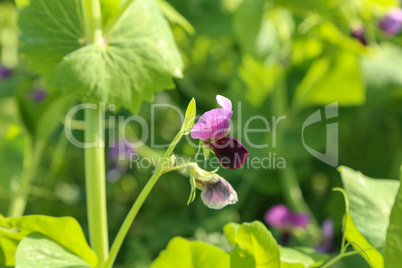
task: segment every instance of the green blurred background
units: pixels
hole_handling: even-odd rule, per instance
[[[233,136],[243,139],[244,133],[237,133],[251,116],[260,115],[269,119],[273,116],[286,115],[286,120],[278,124],[276,149],[271,146],[272,133],[251,133],[248,138],[256,144],[266,142],[270,144],[268,148],[256,149],[246,145],[252,157],[264,157],[274,153],[286,160],[286,170],[241,168],[235,171],[220,169],[219,174],[230,182],[238,193],[239,203],[219,211],[210,210],[203,205],[199,197],[190,206],[186,205],[190,189],[189,179],[177,173],[170,173],[162,177],[150,195],[131,229],[118,258],[116,267],[147,267],[173,236],[193,238],[224,246],[223,226],[230,221],[243,222],[263,219],[265,211],[275,204],[285,203],[295,210],[299,209],[289,198],[288,178],[299,182],[305,200],[318,224],[328,218],[335,222],[335,249],[339,244],[344,202],[340,195],[330,191],[332,187],[341,186],[340,176],[336,169],[316,159],[303,147],[301,136],[302,123],[315,111],[334,101],[339,101],[339,117],[333,122],[339,122],[339,164],[348,166],[374,178],[398,178],[399,167],[402,162],[402,34],[386,35],[378,25],[386,14],[401,3],[390,0],[308,1],[282,0],[274,1],[252,0],[192,0],[186,1],[172,0],[168,2],[184,17],[179,16],[164,0],[158,2],[171,24],[175,38],[185,63],[184,79],[176,80],[176,89],[157,93],[154,103],[167,103],[178,106],[183,112],[192,96],[197,100],[197,115],[216,107],[215,95],[220,94],[231,99],[234,105]],[[6,216],[10,199],[17,188],[27,150],[27,144],[33,144],[34,152],[39,155],[34,172],[36,178],[30,189],[26,214],[43,214],[55,216],[74,216],[87,231],[85,202],[83,150],[68,144],[62,124],[66,111],[74,105],[49,92],[44,100],[36,102],[33,94],[44,89],[44,82],[39,75],[32,73],[17,52],[18,41],[17,12],[12,1],[0,1],[0,41],[1,65],[12,70],[12,74],[0,80],[0,213]],[[152,168],[140,169],[135,168],[126,170],[120,179],[107,182],[107,187],[110,239],[114,237],[126,214],[152,172]],[[175,111],[159,109],[154,120],[156,143],[169,143],[180,128],[180,119]],[[318,151],[325,152],[327,122],[323,121],[306,129],[306,144]],[[294,235],[290,243],[296,245],[317,246],[306,234]],[[191,156],[198,151],[182,140],[176,150],[176,155]],[[366,265],[361,257],[355,256],[342,260],[343,266]],[[143,102],[139,115],[151,123],[151,104]],[[142,131],[138,124],[130,124],[126,133],[132,138],[140,136]],[[143,156],[157,156],[161,151],[142,147],[137,150]],[[250,128],[264,128],[264,122],[256,120],[250,124]],[[120,109],[118,115],[130,116],[130,111]],[[82,138],[83,132],[77,129],[73,134]],[[243,108],[239,111],[236,104],[240,101]],[[273,229],[279,241],[281,235]]]

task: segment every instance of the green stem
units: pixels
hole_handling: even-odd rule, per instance
[[[354,255],[363,253],[370,250],[382,248],[384,246],[380,246],[378,247],[373,247],[368,249],[364,249],[347,252],[341,250],[341,253],[339,254],[324,265],[320,268],[325,268],[329,267],[343,258],[346,257]]]
[[[87,44],[94,44],[101,45],[103,40],[102,23],[101,11],[100,4],[99,0],[82,0],[81,2],[83,13],[85,29],[85,35],[87,40]]]
[[[105,170],[104,139],[103,134],[104,132],[104,111],[98,109],[85,109],[85,144],[96,142],[96,146],[85,149],[85,170],[88,218],[90,241],[91,245],[98,257],[98,267],[103,268],[108,257],[108,251],[109,247],[108,242],[107,214],[106,203]],[[87,45],[97,45],[102,46],[103,39],[101,11],[99,0],[81,0]]]
[[[106,260],[108,257],[108,238],[107,215],[106,204],[105,171],[104,140],[102,128],[103,120],[99,115],[103,116],[103,112],[99,111],[99,109],[85,109],[85,118],[86,122],[85,126],[85,142],[87,143],[97,142],[96,147],[85,149],[85,171],[86,183],[87,205],[90,241],[91,245],[98,257],[98,267],[104,267]]]
[[[287,202],[295,211],[302,212],[309,212],[309,208],[304,199],[298,182],[297,175],[296,171],[292,163],[289,160],[286,164],[286,168],[280,170],[282,187],[281,187]],[[286,88],[284,84],[284,77],[278,80],[281,81],[277,88],[273,93],[273,101],[272,106],[274,111],[273,112],[276,117],[285,115],[289,116],[288,112],[287,101]],[[283,146],[286,143],[283,141],[286,132],[284,131],[283,127],[278,127],[275,134],[277,135],[278,141],[277,147],[278,148],[278,153],[284,153]],[[291,118],[286,118],[285,122],[291,120]]]
[[[295,166],[289,159],[286,163],[286,168],[279,170],[280,174],[281,188],[287,203],[294,210],[298,212],[305,212],[310,214],[311,218],[311,222],[307,229],[307,233],[314,241],[319,239],[320,233],[320,228],[309,207],[305,201],[300,187]],[[286,91],[285,78],[284,75],[279,79],[279,84],[277,88],[273,93],[273,112],[277,119],[281,116],[286,115],[285,126],[276,128],[276,133],[278,141],[277,144],[277,150],[280,155],[286,157],[284,147],[285,142],[284,140],[287,129],[290,128],[290,123],[293,119],[289,113],[287,96]]]
[[[329,267],[335,263],[337,262],[344,257],[344,253],[341,253],[321,267],[321,268],[325,268]]]
[[[105,267],[110,268],[112,267],[116,258],[120,248],[135,218],[150,192],[160,177],[164,172],[162,168],[164,161],[167,161],[169,156],[173,151],[176,145],[182,136],[182,132],[179,132],[174,139],[165,153],[162,159],[158,164],[154,173],[149,180],[145,186],[142,190],[129,212],[120,228],[111,248],[110,255]]]
[[[33,149],[32,137],[28,137],[25,142],[24,161],[23,165],[23,169],[21,177],[19,181],[19,186],[17,191],[10,204],[8,213],[8,217],[18,217],[23,215],[26,207],[28,195],[28,189],[31,183],[35,176],[45,148],[45,142],[39,141]]]

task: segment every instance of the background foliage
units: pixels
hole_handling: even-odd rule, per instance
[[[287,119],[279,123],[277,147],[272,146],[272,132],[248,133],[250,141],[268,141],[270,147],[259,149],[247,147],[252,157],[276,156],[286,159],[287,173],[277,168],[263,169],[220,170],[220,174],[228,180],[238,192],[239,202],[220,211],[208,210],[198,197],[191,205],[185,206],[190,188],[187,178],[171,172],[160,180],[142,209],[125,242],[115,267],[148,267],[175,235],[205,241],[223,248],[230,248],[222,231],[227,222],[263,221],[264,212],[275,204],[284,203],[296,209],[287,196],[288,189],[283,177],[292,176],[300,183],[304,197],[319,225],[328,217],[335,222],[335,248],[340,246],[343,206],[342,196],[331,192],[332,187],[343,186],[339,171],[310,156],[301,143],[302,126],[307,117],[318,109],[334,101],[339,100],[339,164],[353,168],[372,178],[398,179],[402,155],[402,68],[402,35],[386,36],[378,26],[380,19],[399,2],[390,0],[314,1],[303,2],[290,0],[266,1],[261,0],[245,1],[225,0],[183,1],[173,0],[168,2],[184,17],[179,16],[164,0],[156,2],[170,22],[185,67],[182,79],[174,79],[175,90],[161,91],[152,98],[148,91],[156,91],[154,83],[165,88],[173,86],[169,78],[159,81],[124,78],[114,83],[97,77],[94,95],[108,98],[126,106],[118,111],[118,115],[131,115],[136,100],[113,91],[113,87],[124,88],[138,82],[137,96],[155,103],[170,103],[184,111],[191,97],[197,99],[197,114],[215,107],[215,95],[220,94],[230,98],[234,104],[233,135],[244,142],[243,126],[252,115],[259,115],[269,118],[275,115],[286,115]],[[16,190],[16,181],[21,175],[27,133],[43,148],[35,171],[35,182],[30,188],[26,214],[43,214],[55,216],[71,216],[77,219],[86,233],[87,227],[84,184],[83,151],[67,143],[61,123],[63,116],[75,101],[62,98],[54,89],[79,90],[77,85],[65,83],[71,75],[88,78],[87,73],[68,67],[74,60],[83,56],[76,51],[61,63],[59,58],[46,58],[46,50],[29,56],[43,58],[49,63],[38,75],[27,67],[26,58],[17,57],[17,38],[19,31],[16,25],[17,10],[12,1],[0,1],[0,20],[1,64],[14,70],[10,76],[0,80],[0,214],[6,214],[10,198]],[[124,217],[152,172],[151,167],[147,169],[129,169],[119,180],[109,180],[107,185],[110,238],[114,237]],[[157,109],[154,119],[155,140],[157,144],[169,143],[180,128],[181,123],[176,111],[169,109]],[[316,150],[323,151],[326,143],[325,121],[305,130],[306,143]],[[346,184],[342,168],[345,189],[350,197],[350,213],[356,227],[373,246],[381,242],[368,224],[365,230],[359,229],[359,221],[354,220],[353,190],[360,185]],[[182,64],[178,55],[166,55],[161,49],[160,55],[164,60],[157,74],[180,76],[177,70]],[[58,72],[44,101],[37,103],[32,98],[34,92],[43,89],[49,72]],[[293,235],[289,245],[316,247],[319,241],[304,233]],[[177,238],[170,242],[168,248],[183,244],[183,250],[193,251],[202,245]],[[361,256],[352,256],[341,260],[343,267],[368,265]],[[135,67],[126,61],[120,71],[105,65],[103,71],[111,76],[129,72]],[[137,114],[151,122],[151,103],[143,102]],[[178,154],[191,156],[197,150],[182,141],[176,150]],[[141,136],[140,125],[130,124],[126,132],[133,140]],[[135,14],[122,21],[128,25],[148,22]],[[158,156],[162,152],[144,147],[138,149],[139,155]],[[374,209],[383,205],[372,197],[378,194],[367,191],[365,196]],[[365,32],[366,46],[353,36],[353,32],[362,27]],[[110,57],[117,57],[123,45],[116,40],[110,50]],[[99,52],[91,51],[84,54],[91,65],[100,56]],[[261,121],[251,121],[250,127],[265,128]],[[389,189],[395,196],[398,186],[391,180]],[[73,48],[81,41],[78,31],[71,44]],[[150,64],[158,65],[158,59],[141,50],[141,54],[156,61]],[[133,31],[131,41],[135,42],[142,31]],[[277,241],[281,241],[280,232],[270,229]],[[381,234],[385,235],[387,222],[381,222]],[[364,221],[381,217],[374,215],[363,216]],[[61,46],[62,56],[70,51],[69,47]],[[393,225],[391,232],[400,232],[400,227]],[[73,133],[82,139],[83,132],[78,130]],[[381,187],[388,188],[387,183],[378,181]],[[36,48],[22,46],[22,51]],[[36,233],[29,239],[39,239]],[[93,75],[105,76],[92,70]],[[212,246],[205,251],[218,250]],[[241,100],[241,111],[236,105]]]

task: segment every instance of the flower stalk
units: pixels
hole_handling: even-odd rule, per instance
[[[112,268],[113,265],[121,246],[129,230],[129,229],[138,213],[143,204],[150,193],[152,189],[160,177],[164,172],[163,166],[173,151],[175,147],[183,135],[180,131],[175,137],[162,158],[162,161],[159,162],[154,173],[140,193],[129,212],[120,228],[116,237],[113,243],[110,251],[110,255],[106,263],[105,268]]]

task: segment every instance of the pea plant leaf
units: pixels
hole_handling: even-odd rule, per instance
[[[295,94],[294,105],[298,107],[314,105],[325,105],[337,100],[341,106],[360,105],[365,102],[365,90],[359,64],[357,55],[349,52],[339,52],[334,55],[328,55],[316,60],[309,68],[305,76],[297,88]],[[342,81],[343,86],[339,88],[339,81]]]
[[[280,252],[281,268],[299,268],[316,267],[320,267],[326,260],[329,256],[325,254],[316,253],[313,248],[291,248],[281,247]]]
[[[360,251],[360,255],[373,267],[384,267],[384,259],[382,255],[378,249],[373,247],[368,241],[360,232],[356,227],[354,223],[350,214],[345,214],[346,222],[345,237],[349,242],[353,242],[352,246],[356,251]]]
[[[183,134],[184,135],[188,135],[194,125],[195,118],[196,114],[196,105],[194,97],[190,102],[187,108],[185,115],[184,121],[182,125],[181,131]]]
[[[386,232],[388,227],[391,210],[393,204],[400,184],[398,181],[386,179],[372,179],[362,174],[347,167],[339,167],[342,179],[349,201],[349,216],[346,226],[346,239],[351,242],[356,242],[359,246],[365,250],[369,248],[380,248],[377,252],[382,253],[381,247],[385,247],[385,242]],[[376,254],[375,261],[382,264],[383,262],[381,254]],[[370,250],[370,254],[376,250]],[[374,261],[370,257],[370,262]]]
[[[223,228],[229,242],[235,246],[230,254],[231,268],[250,267],[280,267],[280,258],[279,247],[276,241],[266,227],[260,221],[255,221],[251,223],[244,223],[240,225],[235,223],[229,223]]]
[[[402,261],[401,257],[402,247],[402,228],[401,224],[402,220],[402,187],[400,186],[396,199],[391,211],[389,227],[388,228],[386,238],[385,257],[384,259],[386,268],[397,267],[402,267]],[[402,182],[402,166],[401,171],[400,179]]]
[[[90,266],[82,259],[42,234],[38,233],[32,233],[24,238],[19,244],[16,253],[16,268],[40,268],[44,267],[51,268],[90,268]]]
[[[229,268],[229,254],[217,247],[198,241],[187,241],[186,239],[179,237],[174,237],[169,243],[166,249],[160,253],[160,254],[150,267],[153,268],[202,268],[206,267],[217,268]]]
[[[30,215],[21,217],[9,218],[0,217],[0,244],[3,248],[3,243],[7,243],[7,245],[16,248],[16,245],[27,236],[32,233],[39,233],[46,236],[81,258],[88,263],[92,267],[96,266],[97,260],[97,256],[88,245],[82,230],[78,222],[73,217],[63,217],[59,218],[40,215]],[[6,256],[7,266],[15,266],[8,261],[8,256]],[[8,252],[8,254],[12,254],[12,252]]]
[[[143,100],[151,101],[155,92],[165,89],[174,87],[172,77],[181,77],[183,64],[168,24],[160,10],[155,0],[141,0],[131,1],[125,10],[105,34],[101,44],[87,44],[85,38],[82,12],[79,0],[56,1],[52,0],[32,0],[24,5],[20,5],[19,26],[21,30],[21,45],[20,50],[28,61],[32,69],[44,75],[49,89],[60,91],[71,96],[75,96],[78,100],[92,102],[105,101],[118,106],[122,105],[136,113]],[[108,6],[106,1],[103,6]]]

